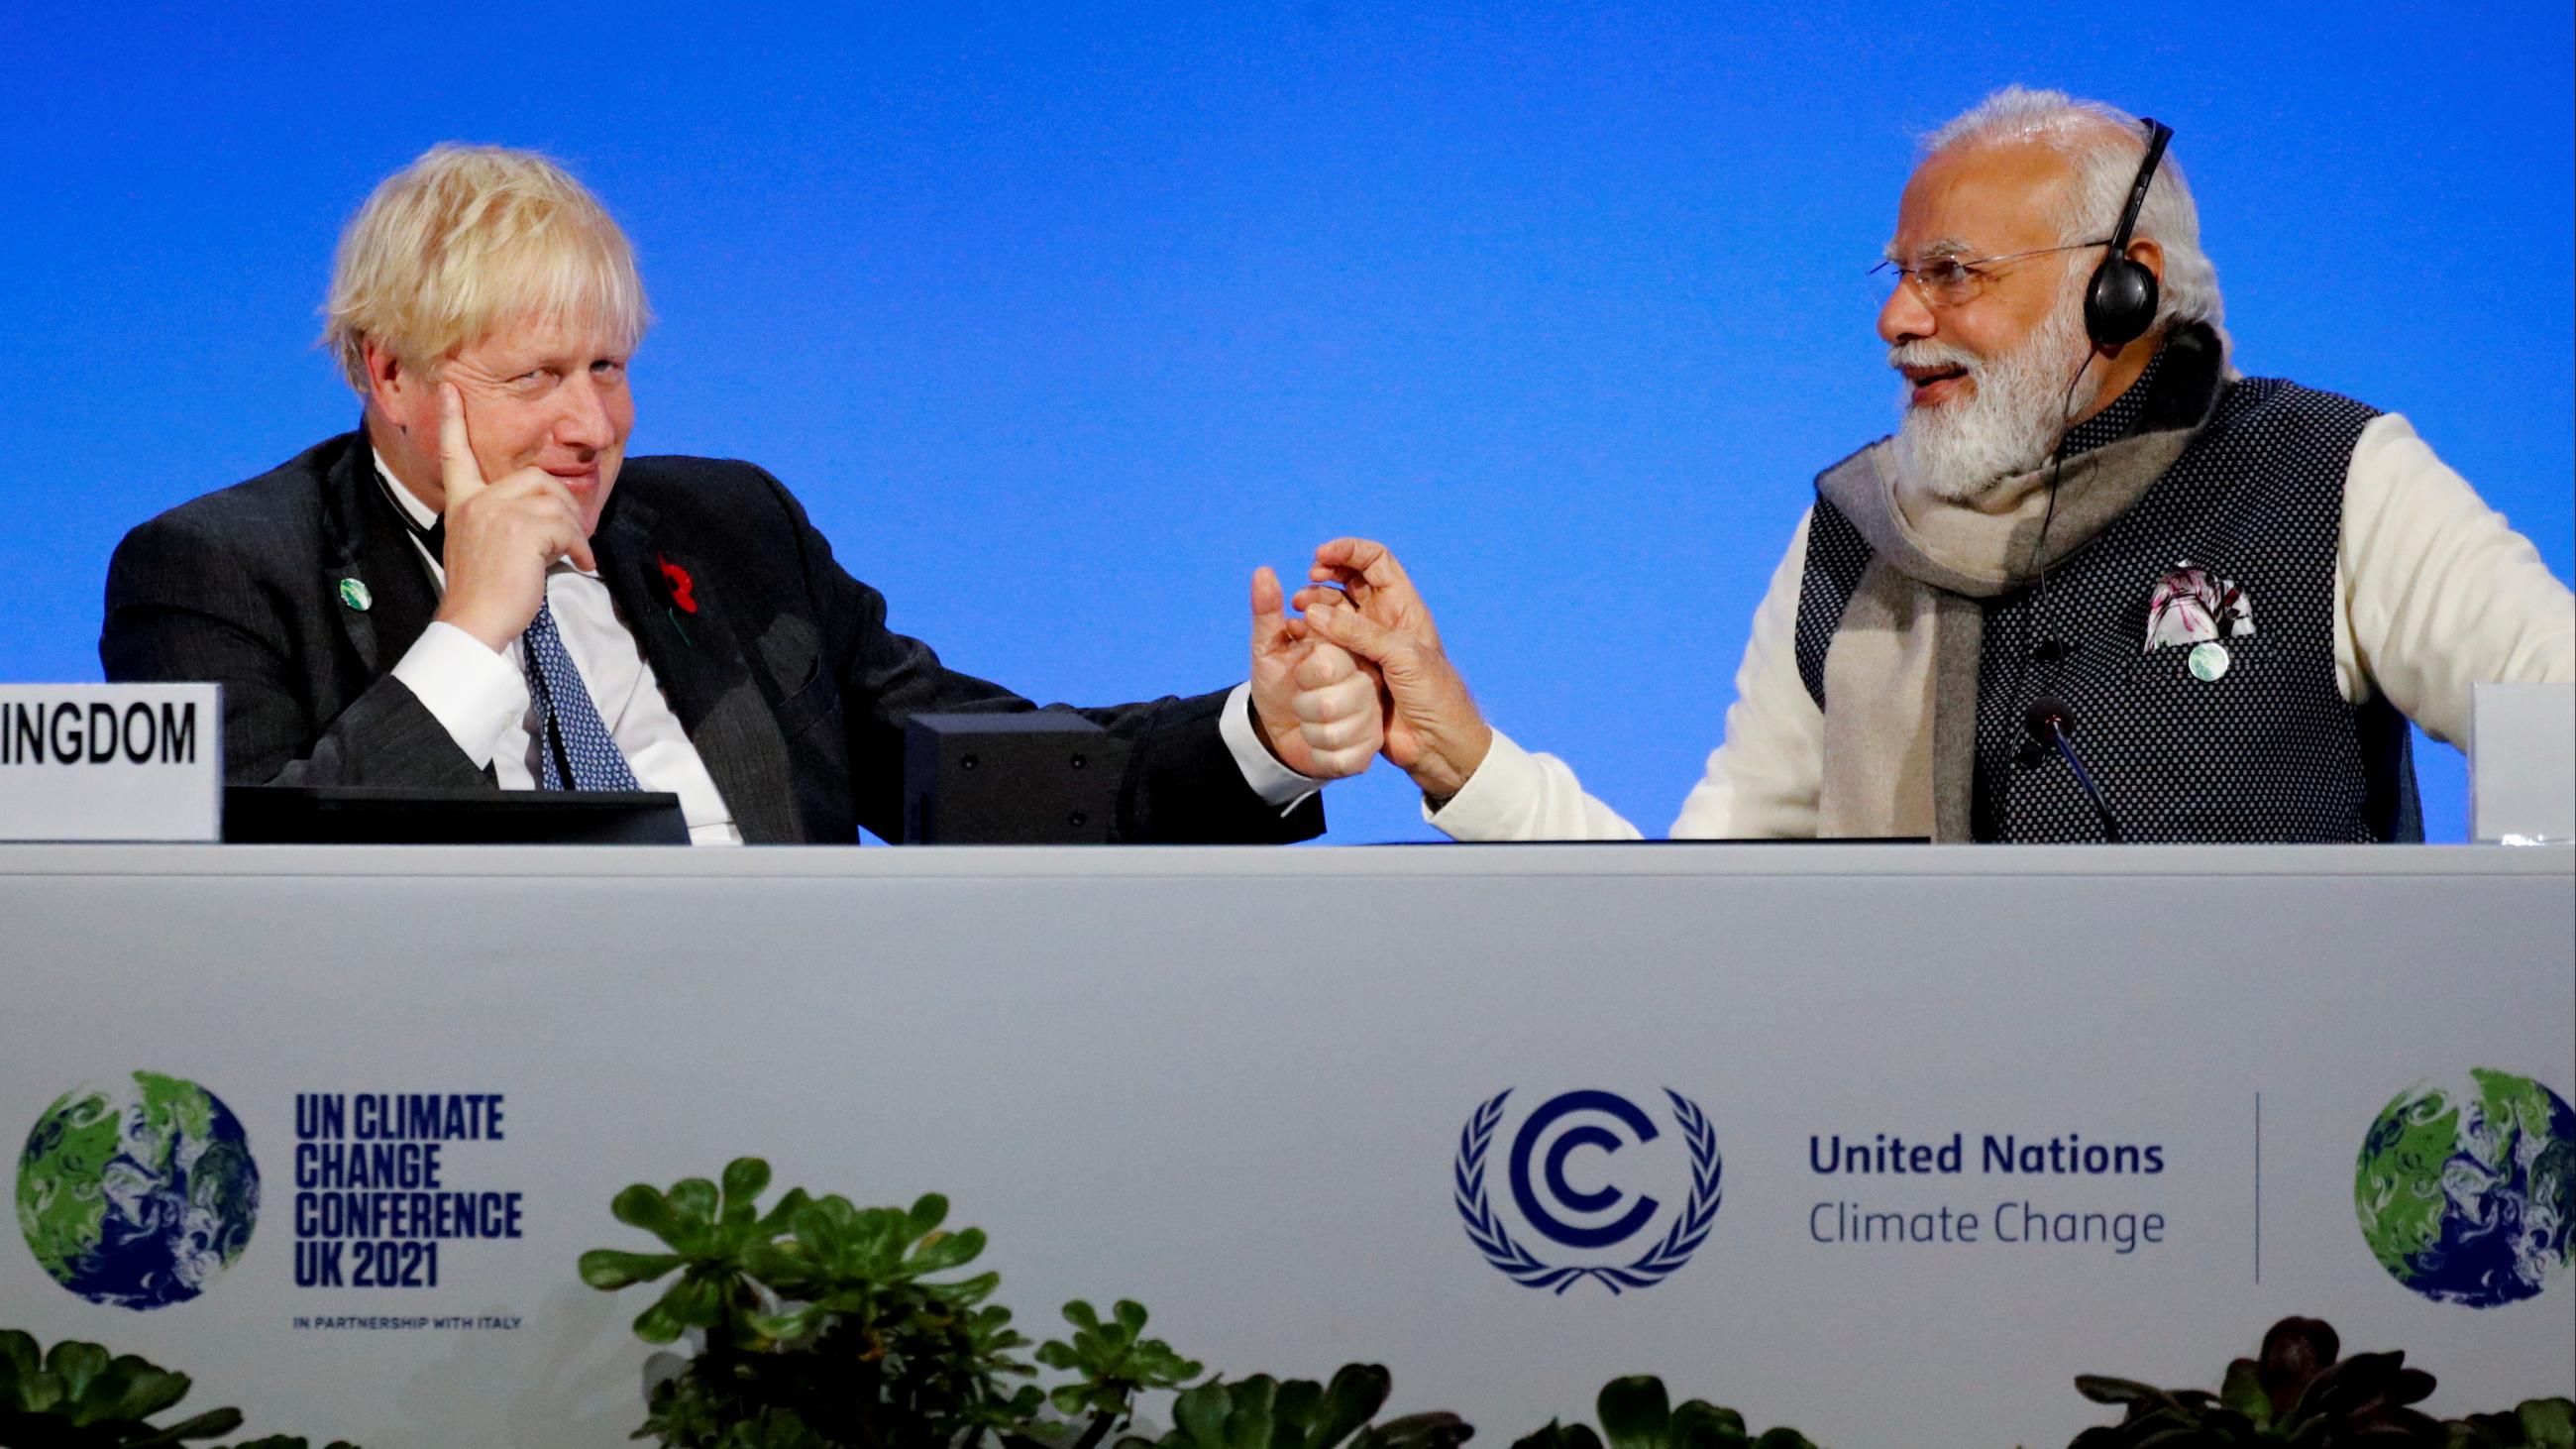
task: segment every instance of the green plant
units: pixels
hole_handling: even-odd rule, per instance
[[[659,1280],[677,1268],[682,1276],[636,1317],[633,1330],[648,1343],[672,1343],[687,1329],[725,1327],[731,1340],[745,1347],[760,1347],[761,1339],[747,1330],[763,1303],[754,1282],[763,1272],[795,1272],[795,1266],[777,1258],[776,1241],[809,1201],[802,1189],[790,1190],[764,1215],[755,1206],[771,1177],[768,1165],[757,1158],[742,1158],[726,1166],[721,1187],[705,1179],[686,1179],[664,1193],[641,1183],[625,1188],[612,1201],[613,1216],[662,1240],[670,1252],[638,1253],[601,1249],[581,1255],[579,1273],[588,1285],[606,1291]]]
[[[1085,1449],[1113,1422],[1128,1416],[1136,1393],[1181,1388],[1204,1373],[1203,1364],[1179,1357],[1163,1340],[1140,1337],[1149,1314],[1142,1305],[1127,1299],[1114,1304],[1112,1320],[1104,1323],[1090,1303],[1078,1300],[1064,1306],[1063,1315],[1076,1331],[1070,1341],[1049,1341],[1036,1351],[1039,1364],[1076,1375],[1075,1380],[1052,1389],[1048,1399],[1061,1414],[1094,1414],[1095,1435],[1082,1442]]]
[[[2576,1405],[2567,1399],[2530,1400],[2509,1414],[2476,1415],[2445,1423],[2411,1407],[2429,1397],[2437,1384],[2433,1374],[2405,1366],[2401,1352],[2364,1353],[2341,1359],[2339,1336],[2322,1320],[2289,1316],[2267,1331],[2258,1358],[2231,1361],[2219,1391],[2161,1388],[2135,1381],[2091,1375],[2077,1377],[2076,1386],[2089,1400],[2125,1407],[2121,1423],[2086,1429],[2069,1449],[2222,1449],[2277,1444],[2329,1449],[2366,1445],[2403,1449],[2576,1449],[2568,1418]]]
[[[1235,1381],[1213,1381],[1181,1393],[1174,1401],[1175,1427],[1155,1444],[1156,1449],[1334,1449],[1347,1441],[1350,1449],[1454,1449],[1473,1435],[1473,1429],[1454,1414],[1433,1411],[1374,1424],[1370,1421],[1391,1392],[1391,1374],[1381,1365],[1350,1364],[1336,1372],[1329,1384],[1256,1375]],[[1120,1449],[1150,1442],[1130,1437]]]
[[[663,1252],[597,1250],[581,1255],[581,1278],[604,1292],[671,1280],[633,1322],[640,1338],[663,1345],[694,1331],[700,1347],[680,1373],[654,1386],[639,1434],[676,1449],[956,1449],[993,1439],[1004,1449],[1094,1449],[1131,1416],[1138,1394],[1182,1388],[1204,1371],[1161,1340],[1144,1336],[1146,1308],[1120,1300],[1106,1320],[1086,1301],[1064,1306],[1072,1337],[1036,1346],[1035,1361],[1065,1376],[1049,1393],[1028,1382],[1039,1370],[1017,1355],[1029,1346],[1006,1308],[990,1303],[999,1275],[965,1272],[987,1246],[980,1229],[946,1230],[947,1200],[930,1194],[907,1208],[859,1208],[844,1198],[789,1190],[763,1209],[772,1173],[759,1158],[729,1163],[719,1181],[687,1179],[665,1190],[631,1185],[612,1200],[615,1217],[660,1239]],[[1038,1414],[1050,1403],[1076,1426],[1040,1424]]]
[[[1818,1449],[1810,1440],[1794,1429],[1779,1426],[1754,1437],[1737,1411],[1694,1399],[1673,1407],[1661,1378],[1649,1374],[1615,1379],[1603,1387],[1596,1401],[1601,1433],[1581,1424],[1565,1425],[1553,1422],[1517,1442],[1513,1449],[1602,1449],[1605,1435],[1610,1449]]]
[[[999,1275],[947,1277],[983,1252],[981,1230],[943,1231],[947,1201],[930,1194],[908,1208],[860,1208],[837,1196],[816,1198],[792,1188],[764,1212],[757,1202],[772,1177],[765,1161],[742,1157],[727,1166],[720,1181],[685,1179],[664,1192],[639,1183],[618,1193],[611,1208],[620,1221],[654,1234],[668,1251],[646,1254],[597,1249],[580,1258],[582,1280],[607,1292],[679,1275],[634,1321],[638,1336],[660,1345],[697,1329],[704,1342],[683,1373],[655,1387],[640,1436],[691,1449],[793,1449],[846,1445],[880,1449],[947,1449],[969,1431],[1016,1426],[1039,1406],[1035,1387],[1006,1391],[1002,1380],[1035,1372],[1012,1354],[1028,1341],[1009,1327],[1009,1310],[985,1305]]]
[[[213,1409],[172,1425],[154,1425],[148,1418],[177,1403],[193,1387],[189,1378],[132,1355],[114,1356],[98,1344],[67,1340],[40,1354],[35,1338],[20,1330],[0,1330],[0,1449],[144,1449],[218,1437],[240,1427],[243,1417],[236,1408]],[[232,1449],[308,1449],[306,1440],[274,1436],[237,1445]],[[356,1449],[342,1442],[329,1449]]]
[[[2526,1400],[2509,1413],[2473,1414],[2445,1425],[2449,1436],[2445,1449],[2576,1449],[2576,1401],[2563,1398]]]
[[[2440,1446],[2444,1436],[2439,1422],[2411,1407],[2434,1392],[2433,1375],[2404,1366],[2402,1352],[2371,1353],[2340,1359],[2338,1334],[2321,1320],[2292,1317],[2277,1322],[2265,1335],[2259,1357],[2232,1361],[2218,1393],[2195,1389],[2168,1390],[2134,1381],[2102,1376],[2078,1376],[2075,1386],[2088,1400],[2125,1407],[2122,1423],[2090,1429],[2077,1437],[2070,1449],[2140,1449],[2161,1443],[2225,1446],[2294,1442],[2324,1446],[2351,1442]]]

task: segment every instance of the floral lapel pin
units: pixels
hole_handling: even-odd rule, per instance
[[[685,643],[694,648],[694,641],[680,615],[685,614],[693,616],[698,612],[698,604],[694,596],[694,580],[686,569],[657,552],[655,560],[662,585],[661,591],[666,607],[666,614]]]
[[[2248,593],[2234,580],[2218,577],[2186,559],[2180,560],[2157,581],[2151,596],[2144,647],[2145,653],[2172,646],[2188,646],[2187,665],[2193,675],[2206,683],[2224,676],[2233,661],[2221,639],[2249,636],[2255,632]]]

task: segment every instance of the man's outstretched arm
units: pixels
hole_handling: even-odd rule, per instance
[[[1429,610],[1401,564],[1382,543],[1345,537],[1319,547],[1311,574],[1315,584],[1297,596],[1308,630],[1361,658],[1378,674],[1384,696],[1386,753],[1424,792],[1426,820],[1458,840],[1473,841],[1635,839],[1637,829],[1584,791],[1568,766],[1551,756],[1528,753],[1488,724],[1444,647]]]
[[[1386,681],[1388,754],[1425,790],[1425,819],[1455,838],[1468,841],[1615,840],[1640,838],[1634,825],[1583,789],[1574,771],[1556,756],[1528,751],[1486,723],[1442,645],[1426,605],[1391,551],[1372,541],[1341,538],[1319,548],[1313,575],[1318,584],[1297,599],[1315,630],[1367,659]],[[1709,757],[1707,773],[1687,799],[1671,833],[1675,838],[1792,837],[1813,835],[1822,720],[1797,673],[1794,632],[1807,529],[1802,520],[1759,612],[1737,680],[1738,699],[1727,715],[1727,740]]]
[[[1119,839],[1142,843],[1285,843],[1321,833],[1320,779],[1289,768],[1295,762],[1356,772],[1375,752],[1374,690],[1365,685],[1341,687],[1283,623],[1271,628],[1255,583],[1253,678],[1231,690],[1077,710],[1132,743],[1120,796]],[[795,529],[808,596],[826,642],[825,660],[843,712],[851,807],[859,824],[886,839],[901,838],[903,730],[909,717],[924,712],[1016,712],[1039,707],[1006,687],[947,668],[928,644],[890,629],[883,595],[848,575],[788,489],[761,475]],[[1346,729],[1341,722],[1360,703],[1368,717]],[[1261,767],[1299,777],[1303,784],[1287,785]],[[1304,704],[1317,718],[1299,717],[1301,695],[1319,695]],[[1261,648],[1274,633],[1281,638],[1271,658]]]

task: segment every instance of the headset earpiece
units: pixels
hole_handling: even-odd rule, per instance
[[[2160,295],[2159,281],[2149,267],[2124,255],[2104,259],[2090,279],[2085,298],[2084,314],[2087,331],[2096,346],[2117,347],[2137,338],[2149,328],[2156,314]]]
[[[2173,134],[2172,129],[2148,117],[2141,122],[2149,131],[2148,144],[2125,207],[2107,244],[2107,255],[2090,278],[2085,295],[2084,316],[2089,337],[2097,347],[2119,347],[2146,333],[2156,315],[2161,293],[2157,277],[2147,266],[2127,256],[2132,234],[2162,156]]]

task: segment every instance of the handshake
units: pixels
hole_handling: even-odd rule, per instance
[[[1289,768],[1319,780],[1358,775],[1381,752],[1436,803],[1457,794],[1485,759],[1493,734],[1444,650],[1429,611],[1396,558],[1384,545],[1365,539],[1340,538],[1317,548],[1307,584],[1288,601],[1275,574],[1265,566],[1253,580],[1252,697],[1265,742]]]

